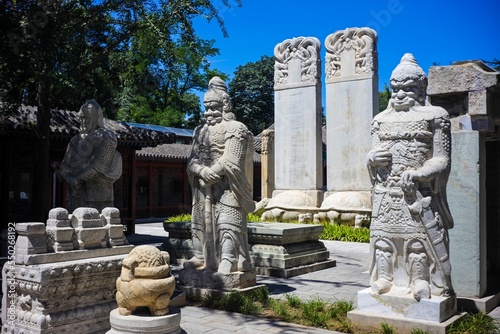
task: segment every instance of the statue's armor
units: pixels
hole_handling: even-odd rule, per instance
[[[230,180],[225,171],[220,177],[219,181],[209,187],[212,204],[212,219],[215,223],[215,240],[219,261],[226,259],[233,263],[232,271],[248,269],[246,262],[250,262],[247,243],[240,240],[243,236],[246,241],[246,212],[231,189]],[[206,124],[194,131],[198,141],[194,146],[193,164],[188,169],[195,174],[199,173],[203,167],[217,169],[223,165],[225,169],[241,170],[242,166],[245,166],[248,144],[251,134],[243,124],[235,121],[224,121],[210,126]],[[200,201],[193,201],[193,217],[192,222],[194,255],[198,258],[203,258],[203,249],[204,232],[206,228],[206,204]]]
[[[379,123],[379,131],[374,135],[378,136],[379,146],[387,148],[392,153],[392,164],[387,167],[380,167],[376,173],[377,182],[373,190],[373,198],[374,214],[371,225],[372,236],[395,238],[425,238],[425,231],[423,225],[414,219],[409,209],[409,204],[401,187],[401,176],[404,171],[422,167],[424,163],[432,157],[432,140],[433,136],[431,121],[419,120],[420,121]],[[419,189],[428,195],[429,191],[423,186]]]
[[[248,137],[246,128],[241,123],[232,121],[226,122],[225,121],[211,126],[207,126],[206,130],[199,146],[199,154],[203,165],[209,167],[213,167],[219,159],[224,159],[225,162],[237,166],[244,166],[246,157],[247,146],[246,144]],[[221,180],[212,186],[212,190],[215,202],[219,202],[232,207],[241,207],[231,190],[226,176],[222,174]]]
[[[425,164],[434,158],[433,147],[442,150],[441,154],[449,154],[449,136],[442,133],[442,129],[450,122],[447,118],[431,118],[412,110],[397,115],[395,120],[385,117],[375,118],[372,129],[374,147],[386,149],[391,153],[391,163],[387,166],[379,166],[373,172],[374,184],[372,196],[373,200],[373,211],[370,232],[375,254],[375,265],[372,269],[372,282],[376,288],[384,286],[381,280],[390,281],[387,277],[392,276],[393,284],[403,292],[412,287],[415,294],[418,290],[418,297],[426,298],[430,295],[429,286],[438,295],[451,291],[450,270],[447,233],[440,215],[443,213],[437,202],[435,185],[432,177],[426,182],[413,181],[414,185],[405,190],[401,181],[404,171],[415,170],[422,171],[430,168]],[[446,166],[444,170],[432,169],[436,176],[446,172]],[[389,263],[388,253],[392,253],[393,265]]]

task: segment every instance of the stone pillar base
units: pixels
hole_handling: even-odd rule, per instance
[[[111,329],[105,334],[130,334],[134,333],[163,334],[179,334],[183,331],[180,326],[181,318],[181,312],[179,308],[171,306],[169,306],[169,314],[162,316],[154,316],[147,313],[124,316],[120,315],[117,308],[110,312],[110,319]]]
[[[348,312],[347,316],[351,321],[355,329],[371,332],[378,332],[380,329],[381,323],[386,323],[393,328],[395,333],[402,334],[411,334],[413,329],[421,329],[427,333],[442,334],[446,334],[446,330],[455,322],[467,313],[466,312],[455,315],[443,322],[437,322],[413,319],[409,319],[401,316],[394,316],[384,315],[377,313],[362,311],[356,309]]]
[[[415,300],[411,294],[399,295],[389,293],[380,295],[373,292],[371,288],[367,288],[358,292],[357,297],[357,308],[362,311],[380,313],[381,315],[398,316],[415,319],[438,322],[442,322],[456,314],[457,309],[456,296],[446,297],[433,296],[429,299]]]
[[[442,297],[434,296],[430,299],[423,299],[419,302],[414,299],[411,294],[402,295],[392,294],[391,293],[379,295],[374,293],[371,288],[366,288],[358,292],[357,301],[357,309],[349,312],[348,317],[353,323],[356,328],[367,330],[373,330],[380,327],[380,322],[386,321],[389,325],[393,326],[397,333],[410,333],[412,328],[419,328],[434,333],[445,333],[447,327],[461,316],[456,316],[457,310],[456,296],[446,297]]]

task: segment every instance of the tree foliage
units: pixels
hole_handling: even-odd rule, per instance
[[[142,1],[126,0],[4,0],[0,4],[0,86],[2,94],[3,107],[10,105],[14,108],[19,104],[36,105],[38,109],[36,133],[39,137],[38,159],[40,166],[36,169],[35,183],[38,187],[35,193],[34,203],[42,205],[36,216],[41,218],[48,205],[41,200],[48,198],[42,192],[48,190],[50,110],[54,107],[77,110],[86,99],[95,98],[102,106],[106,115],[111,118],[117,115],[125,119],[155,122],[180,126],[185,114],[199,113],[196,97],[190,93],[190,89],[199,87],[201,81],[213,74],[205,57],[217,54],[212,41],[201,40],[194,31],[193,18],[200,17],[218,22],[224,35],[227,35],[222,18],[210,0],[146,0]],[[221,6],[231,7],[230,0],[222,0]],[[236,4],[241,5],[241,0],[235,0]]]
[[[256,135],[271,125],[274,121],[274,57],[262,56],[260,60],[237,67],[234,78],[229,82],[229,93],[233,107],[232,109],[238,120],[242,122]]]
[[[391,92],[389,87],[388,87],[386,83],[384,86],[384,90],[385,91],[379,92],[379,112],[383,111],[386,109],[387,109],[389,101],[391,97]]]

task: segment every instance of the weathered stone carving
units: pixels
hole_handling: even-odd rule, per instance
[[[197,271],[205,268],[205,272],[217,272],[222,275],[240,272],[253,273],[248,248],[246,214],[253,211],[256,207],[251,195],[251,186],[248,181],[245,172],[246,161],[252,158],[253,137],[244,124],[234,120],[234,114],[230,113],[231,106],[225,83],[218,76],[210,79],[209,88],[204,97],[206,123],[195,128],[192,152],[188,165],[188,175],[193,192],[192,218],[193,258],[184,264],[185,270],[194,272],[193,278],[199,278]],[[190,275],[185,272],[185,284],[196,285],[186,277]],[[253,274],[253,281],[250,285],[255,285],[255,274]],[[226,277],[224,281],[230,284]]]
[[[374,45],[377,40],[377,35],[375,31],[369,28],[346,28],[348,29],[338,31],[328,36],[324,43],[327,50],[326,57],[326,79],[340,76],[366,74],[376,73],[377,69],[377,53]],[[352,70],[350,66],[346,66],[345,71],[341,71],[343,64],[348,65],[354,62],[354,66]]]
[[[288,39],[276,45],[274,50],[275,62],[275,89],[291,84],[316,84],[321,72],[320,68],[320,61],[318,57],[320,50],[320,44],[319,40],[313,37],[297,37],[299,38]]]
[[[66,209],[56,208],[50,211],[46,228],[44,223],[16,223],[16,230],[19,234],[15,247],[15,261],[8,262],[4,267],[2,279],[5,283],[9,279],[9,292],[4,290],[2,302],[5,312],[2,312],[2,333],[29,333],[38,334],[49,333],[53,334],[66,333],[84,334],[91,333],[101,333],[110,328],[109,313],[116,305],[115,298],[116,277],[120,274],[122,260],[131,249],[131,246],[106,247],[106,242],[102,243],[102,234],[106,235],[105,227],[99,227],[97,244],[103,248],[80,249],[77,233],[70,223],[75,216],[69,215]],[[79,221],[79,225],[93,224],[104,219],[98,215],[87,221]],[[7,320],[6,308],[10,308]],[[108,208],[113,211],[118,209]],[[88,247],[88,242],[83,243]],[[87,231],[93,227],[88,227]]]
[[[371,213],[371,197],[369,193],[363,192],[353,192],[341,192],[333,193],[324,200],[316,215],[314,213],[314,222],[317,223],[324,221],[328,221],[331,223],[337,223],[341,222],[348,225],[353,225],[356,227],[362,227],[369,224]]]
[[[74,136],[69,144],[64,158],[59,170],[60,175],[66,180],[69,186],[68,210],[72,212],[79,207],[94,207],[100,212],[104,207],[113,206],[113,184],[122,174],[122,161],[121,154],[116,151],[117,139],[114,133],[104,127],[102,109],[95,100],[88,100],[82,106],[79,113],[81,121],[80,133]]]
[[[168,253],[160,250],[153,246],[147,245],[142,245],[134,248],[124,260],[120,277],[117,279],[116,284],[117,291],[116,298],[118,305],[118,312],[122,315],[131,315],[139,307],[148,307],[151,313],[158,316],[168,314],[170,299],[175,288],[175,278],[171,275],[169,266],[170,258]]]
[[[314,199],[306,193],[296,190],[293,190],[279,193],[269,200],[265,208],[265,212],[262,213],[261,218],[264,221],[276,221],[280,222],[295,221],[304,222],[313,220],[313,216],[317,211],[318,209],[315,205]]]
[[[372,193],[373,203],[371,230],[372,265],[370,269],[372,291],[377,294],[412,294],[416,300],[429,299],[433,295],[442,297],[453,295],[448,245],[448,229],[453,227],[453,222],[446,199],[446,185],[451,165],[450,152],[450,123],[448,113],[443,109],[426,103],[427,77],[411,54],[405,54],[392,73],[390,81],[392,94],[388,109],[375,116],[372,122],[372,149],[368,155],[368,167],[373,187]]]

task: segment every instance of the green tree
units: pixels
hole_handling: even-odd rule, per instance
[[[387,109],[388,104],[391,97],[391,92],[389,87],[388,87],[386,83],[384,86],[384,91],[380,92],[379,93],[379,112],[383,111],[386,109]]]
[[[274,121],[274,57],[262,56],[261,59],[255,62],[250,62],[244,65],[236,67],[235,75],[228,85],[229,93],[232,103],[232,109],[238,120],[242,122],[256,135],[271,125]]]
[[[37,152],[38,165],[35,170],[33,202],[36,206],[32,208],[32,219],[45,219],[49,206],[46,192],[49,186],[49,135],[50,111],[54,106],[77,110],[84,100],[92,97],[99,101],[108,117],[112,117],[125,99],[118,92],[124,90],[137,95],[131,100],[137,104],[138,99],[134,80],[129,82],[126,73],[130,68],[137,68],[139,74],[149,74],[153,80],[164,74],[159,71],[171,65],[164,60],[175,59],[178,45],[188,47],[193,43],[201,43],[194,30],[193,19],[200,16],[210,20],[215,19],[226,36],[224,23],[216,8],[210,0],[180,0],[176,1],[158,0],[135,1],[131,0],[103,0],[99,1],[79,0],[3,0],[0,5],[0,82],[4,91],[3,107],[10,106],[15,109],[19,104],[37,105],[38,109],[36,132],[39,137]],[[135,57],[132,53],[135,43],[143,43],[140,49],[146,52]],[[150,46],[152,52],[148,54],[146,43],[153,39],[157,41]],[[192,106],[192,97],[179,99]],[[230,0],[223,0],[221,5],[231,7]],[[165,99],[163,103],[167,105],[171,100]],[[242,0],[235,0],[240,6]]]

